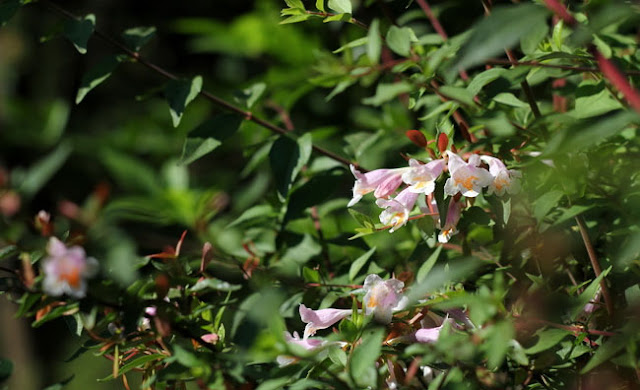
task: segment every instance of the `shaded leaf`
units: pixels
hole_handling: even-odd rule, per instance
[[[359,272],[376,250],[375,246],[355,260],[353,262],[350,267],[349,272],[349,277],[350,281],[353,281]]]
[[[185,140],[181,157],[179,163],[183,165],[187,165],[211,152],[221,145],[224,140],[236,133],[242,123],[243,118],[237,115],[228,113],[218,115],[200,124],[197,128],[190,132]]]
[[[281,197],[286,199],[292,184],[302,167],[307,163],[311,153],[311,135],[308,133],[296,140],[284,135],[279,137],[272,145],[269,155],[271,167],[278,192]]]
[[[363,104],[371,105],[375,106],[379,106],[397,97],[398,95],[412,91],[413,87],[409,84],[405,82],[399,82],[397,83],[390,83],[392,84],[381,83],[377,85],[376,92],[374,96],[366,98],[362,100]]]
[[[417,37],[411,28],[407,27],[403,27],[391,26],[388,31],[386,37],[386,42],[390,49],[396,53],[402,56],[408,57],[411,53],[411,44],[418,41]]]
[[[170,107],[170,111],[174,127],[178,127],[185,109],[189,103],[195,99],[202,89],[203,80],[201,76],[197,76],[190,80],[182,79],[170,81],[165,88],[165,96]]]
[[[125,30],[122,34],[123,41],[127,47],[137,53],[148,41],[152,39],[156,32],[156,28],[152,26],[147,27],[137,27]]]
[[[377,378],[377,372],[375,363],[380,354],[382,342],[384,338],[384,329],[376,329],[367,332],[363,335],[361,344],[354,349],[350,357],[349,366],[350,372],[352,376],[360,386],[368,386],[375,385]]]
[[[435,264],[439,256],[443,249],[443,246],[438,246],[431,254],[428,258],[420,267],[416,275],[416,282],[422,282],[426,278],[431,270]]]
[[[23,179],[18,188],[20,192],[29,197],[35,195],[46,183],[62,166],[72,152],[72,148],[70,144],[66,143],[62,143],[53,151],[42,159],[33,164],[25,174]]]
[[[106,80],[117,67],[119,63],[123,61],[126,57],[118,55],[112,55],[105,58],[83,75],[82,81],[76,97],[75,103],[79,104],[90,91]]]
[[[608,361],[626,346],[629,342],[628,338],[624,335],[617,335],[608,340],[597,349],[592,357],[582,369],[580,372],[582,374],[586,373],[590,371],[594,368],[603,363]]]
[[[462,47],[448,73],[454,74],[461,70],[483,63],[488,59],[502,53],[505,48],[510,48],[517,44],[521,38],[527,35],[541,24],[545,24],[548,12],[544,7],[532,4],[521,4],[513,6],[497,6],[492,9],[491,14],[477,23],[468,39]]]
[[[0,3],[0,26],[4,26],[15,14],[18,10],[24,3],[22,0],[7,0]]]
[[[536,343],[530,347],[525,349],[526,354],[536,354],[547,350],[555,346],[567,336],[571,333],[562,329],[551,328],[543,330],[537,332],[535,336],[538,338]]]
[[[64,28],[64,36],[72,42],[74,46],[81,54],[85,54],[87,50],[87,44],[89,39],[93,33],[95,28],[95,23],[96,19],[94,14],[90,14],[78,20],[73,19],[66,21]]]

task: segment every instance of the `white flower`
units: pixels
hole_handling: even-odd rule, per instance
[[[401,192],[393,199],[379,199],[375,202],[378,206],[385,209],[379,216],[381,223],[386,226],[389,225],[393,226],[388,230],[392,233],[399,228],[403,226],[407,223],[410,213],[414,207],[419,194],[415,192],[411,191],[409,186]]]
[[[487,194],[491,194],[494,193],[499,196],[504,195],[505,191],[510,194],[516,193],[520,190],[519,181],[515,178],[520,178],[522,173],[512,170],[508,170],[503,162],[496,158],[488,156],[480,156],[481,160],[485,162],[489,165],[489,171],[493,179],[489,186]]]
[[[363,303],[366,315],[373,315],[376,321],[383,324],[391,323],[393,311],[403,310],[406,306],[409,300],[402,294],[403,282],[394,278],[386,280],[382,280],[378,275],[372,274],[367,276],[363,288],[366,292]]]
[[[306,323],[304,334],[304,339],[307,339],[307,337],[315,334],[317,330],[328,328],[352,313],[352,309],[335,309],[331,308],[327,309],[314,310],[307,308],[303,303],[299,307],[299,313],[302,321]]]
[[[443,171],[445,163],[444,159],[434,160],[426,164],[422,164],[414,159],[409,159],[410,170],[403,173],[402,178],[403,181],[410,186],[409,188],[411,192],[420,193],[424,193],[426,196],[434,192],[436,179],[440,176]]]
[[[462,202],[457,201],[451,197],[449,204],[446,219],[444,226],[438,227],[442,228],[437,240],[441,243],[447,243],[452,235],[458,234],[457,224],[461,216]]]
[[[384,169],[377,169],[364,174],[360,172],[352,165],[349,166],[356,180],[353,189],[353,197],[347,206],[350,207],[357,203],[364,195],[374,191],[375,198],[385,198],[395,192],[402,183],[402,174],[410,168]]]
[[[51,237],[48,244],[47,249],[49,256],[43,260],[43,268],[45,275],[43,283],[43,289],[49,296],[60,296],[66,293],[71,296],[77,298],[84,298],[87,288],[85,279],[93,276],[97,271],[98,264],[97,260],[91,257],[87,258],[84,249],[78,246],[74,246],[67,248],[61,241],[54,237]]]
[[[493,182],[493,178],[489,172],[485,169],[477,167],[480,162],[478,155],[472,155],[467,163],[459,156],[453,152],[447,151],[448,159],[448,167],[451,177],[446,181],[444,189],[445,194],[453,196],[460,192],[463,196],[470,197],[475,197],[481,192],[483,187],[487,187]]]

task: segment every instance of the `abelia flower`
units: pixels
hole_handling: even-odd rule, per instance
[[[303,303],[299,307],[299,313],[302,321],[306,323],[304,334],[304,339],[315,334],[317,330],[324,329],[330,327],[352,313],[352,309],[335,309],[331,308],[327,309],[314,310],[307,308]]]
[[[293,335],[286,331],[285,330],[284,335],[285,341],[289,344],[297,345],[305,349],[310,351],[320,347],[324,345],[326,341],[321,339],[314,339],[305,337],[301,339],[298,333],[294,331]],[[287,355],[279,355],[276,359],[280,367],[282,367],[294,363],[299,360],[298,358],[293,356]]]
[[[413,158],[409,160],[410,169],[402,174],[402,180],[411,187],[409,187],[411,192],[429,194],[433,193],[436,179],[440,176],[443,171],[445,164],[444,159],[434,160],[426,164],[422,164]]]
[[[495,193],[496,195],[501,196],[506,192],[510,194],[516,193],[520,190],[519,182],[514,179],[521,177],[521,173],[513,170],[508,170],[503,162],[498,158],[487,156],[480,156],[481,160],[485,162],[489,165],[489,171],[493,179],[488,188],[487,194]]]
[[[466,162],[459,156],[453,152],[447,151],[448,161],[448,167],[451,177],[447,179],[444,188],[445,194],[453,196],[460,192],[463,196],[470,197],[475,197],[481,193],[483,187],[487,187],[493,182],[493,178],[488,170],[478,167],[480,160],[477,155],[473,155],[469,158],[469,162]]]
[[[401,293],[404,286],[403,282],[394,278],[386,280],[375,274],[370,274],[365,280],[363,288],[366,292],[363,300],[363,304],[366,315],[373,315],[376,321],[383,324],[391,323],[393,311],[403,310],[406,306],[409,300]]]
[[[461,216],[462,206],[462,202],[458,201],[455,201],[455,199],[451,198],[447,212],[446,220],[444,225],[440,227],[441,231],[437,238],[440,243],[447,243],[452,235],[458,234],[457,225]]]
[[[414,192],[408,187],[402,191],[393,199],[379,199],[375,202],[378,206],[386,209],[380,214],[379,219],[384,226],[390,225],[392,226],[389,232],[393,233],[393,232],[407,223],[410,213],[413,209],[417,200],[419,194]]]
[[[97,260],[91,257],[87,257],[83,248],[78,246],[74,246],[67,248],[61,241],[54,237],[51,237],[47,247],[48,256],[43,261],[43,267],[45,275],[43,283],[43,289],[49,296],[60,296],[66,293],[71,296],[77,298],[84,298],[87,288],[85,279],[93,276],[97,271],[98,264]]]
[[[352,165],[349,166],[356,179],[353,189],[353,197],[347,206],[350,207],[357,203],[364,195],[374,191],[375,198],[385,198],[395,192],[402,183],[402,174],[410,168],[384,169],[378,169],[364,174],[360,172]]]

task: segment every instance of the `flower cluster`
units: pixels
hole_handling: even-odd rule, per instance
[[[476,197],[487,187],[487,194],[495,194],[501,196],[506,193],[513,194],[519,190],[519,184],[516,179],[521,176],[519,172],[507,169],[504,163],[496,157],[472,154],[466,162],[454,152],[445,151],[442,158],[423,163],[411,158],[408,167],[393,169],[379,169],[363,174],[351,165],[351,170],[356,179],[353,189],[353,197],[347,206],[353,206],[366,194],[373,192],[378,206],[383,209],[380,215],[380,222],[386,226],[390,226],[390,232],[393,232],[407,223],[421,193],[427,197],[427,213],[433,216],[437,226],[441,231],[438,237],[440,242],[447,242],[452,235],[457,233],[456,226],[461,214],[464,204],[461,197]],[[445,223],[441,223],[433,195],[436,181],[446,170],[450,173],[443,188],[445,195],[451,196]],[[404,183],[406,187],[393,196]]]
[[[404,283],[394,278],[384,280],[378,275],[372,274],[367,276],[361,291],[365,293],[362,302],[363,309],[358,312],[371,317],[375,322],[386,325],[392,322],[394,313],[407,309],[408,299],[403,293]],[[287,344],[299,346],[308,351],[319,351],[323,348],[332,345],[347,345],[343,342],[329,342],[321,338],[313,337],[317,331],[331,327],[343,319],[353,315],[353,309],[337,309],[331,308],[315,310],[308,308],[302,303],[299,307],[300,318],[306,325],[302,339],[296,331],[292,334],[285,332],[284,337]],[[402,336],[392,341],[396,343],[402,342],[409,343],[430,343],[436,341],[443,325],[433,328],[421,328],[410,334]],[[282,366],[296,362],[297,358],[287,355],[279,355],[277,361]]]

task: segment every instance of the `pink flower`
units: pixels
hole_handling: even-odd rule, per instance
[[[77,298],[83,298],[86,293],[86,283],[85,279],[94,275],[97,271],[98,264],[97,260],[91,257],[87,258],[84,249],[78,246],[74,246],[67,248],[61,241],[54,237],[51,237],[48,244],[47,249],[49,256],[43,260],[43,267],[45,275],[43,283],[43,289],[49,296],[60,296],[66,293],[71,296]]]
[[[513,170],[508,170],[503,162],[496,158],[488,156],[480,156],[481,160],[485,162],[489,165],[489,171],[493,179],[489,186],[487,194],[495,193],[496,195],[501,196],[506,192],[510,194],[516,193],[520,190],[519,182],[514,179],[521,177],[521,173]]]
[[[409,186],[401,192],[393,199],[379,199],[375,202],[378,206],[385,209],[379,216],[381,223],[386,226],[391,224],[392,228],[388,231],[392,233],[407,223],[410,213],[414,207],[419,194],[412,191]]]
[[[483,187],[487,187],[493,182],[493,178],[489,172],[485,169],[477,167],[480,162],[478,155],[473,155],[469,158],[469,162],[465,163],[463,159],[453,152],[447,151],[448,161],[448,167],[451,177],[446,181],[444,189],[445,194],[453,196],[460,192],[467,197],[475,197],[481,192]]]
[[[326,309],[314,310],[307,308],[303,303],[299,307],[300,318],[303,322],[307,323],[304,333],[304,339],[315,334],[317,330],[328,328],[352,313],[352,309],[331,309],[333,308]]]
[[[422,164],[413,158],[409,160],[410,169],[402,174],[402,178],[404,182],[410,186],[409,188],[411,192],[429,194],[433,193],[436,179],[440,176],[443,171],[445,163],[444,159],[434,160],[426,164]]]
[[[386,280],[382,280],[378,275],[372,274],[367,276],[363,287],[366,292],[363,301],[366,316],[373,314],[375,320],[380,323],[387,324],[391,322],[393,311],[403,310],[407,304],[407,298],[402,294],[403,282],[394,278]]]
[[[437,238],[440,243],[447,243],[452,235],[458,234],[457,224],[461,216],[462,202],[457,202],[451,197],[449,204],[445,224],[441,227],[441,231]]]
[[[402,174],[410,168],[384,169],[378,169],[364,174],[360,172],[352,165],[349,166],[356,179],[353,189],[353,197],[347,206],[350,207],[357,203],[364,195],[374,191],[375,198],[383,198],[387,197],[396,191],[398,187],[402,184]]]
[[[284,338],[287,343],[299,346],[309,351],[316,349],[324,345],[326,341],[321,339],[317,339],[309,338],[305,337],[301,339],[298,333],[294,331],[293,335],[286,331],[284,333]],[[280,367],[286,366],[294,363],[299,360],[297,357],[288,355],[279,355],[276,359]]]

